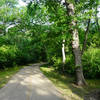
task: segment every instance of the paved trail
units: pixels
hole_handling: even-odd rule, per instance
[[[20,70],[8,83],[6,86],[1,89],[0,90],[0,100],[63,100],[60,93],[59,93],[51,82],[43,75],[39,69],[39,65],[41,64],[34,64],[31,66],[25,67],[25,68]]]

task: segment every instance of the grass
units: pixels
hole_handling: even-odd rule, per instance
[[[4,85],[5,87],[5,85],[13,75],[19,71],[20,69],[24,67],[25,66],[15,66],[17,67],[8,68],[4,70],[0,70],[0,87],[1,89]]]
[[[53,67],[49,67],[46,65],[40,67],[41,70],[44,74],[46,76],[52,81],[62,94],[63,96],[64,94],[64,97],[68,100],[83,100],[84,95],[85,95],[91,91],[96,89],[100,89],[100,80],[94,79],[95,80],[90,79],[92,80],[86,80],[88,84],[88,86],[81,87],[77,86],[74,84],[73,83],[74,78],[70,76],[65,75],[67,76],[65,76],[60,74],[55,71]]]

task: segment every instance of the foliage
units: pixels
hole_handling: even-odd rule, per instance
[[[83,58],[83,64],[84,68],[83,66],[84,70],[84,75],[89,78],[97,78],[98,77],[99,79],[100,71],[100,49],[98,48],[90,48],[84,53]]]
[[[70,2],[74,4],[75,6],[75,16],[71,17],[67,16],[67,12],[65,4],[59,0],[36,0],[29,3],[27,7],[19,7],[19,8],[16,6],[18,2],[15,0],[16,1],[10,0],[1,0],[0,3],[0,68],[11,67],[16,64],[24,64],[32,62],[46,61],[53,65],[55,69],[63,73],[63,72],[71,74],[75,74],[74,60],[73,53],[71,45],[72,39],[72,35],[70,34],[70,30],[74,28],[75,28],[79,31],[80,45],[80,46],[82,50],[84,39],[85,41],[85,33],[88,19],[91,19],[90,25],[87,38],[86,50],[83,56],[83,65],[85,78],[86,77],[96,78],[100,73],[98,67],[100,65],[99,61],[100,55],[99,51],[100,45],[100,36],[99,34],[100,20],[97,16],[98,12],[97,9],[99,4],[97,0],[95,2],[92,0],[81,0],[78,3],[73,0],[67,0]],[[63,38],[65,42],[66,63],[63,65],[62,60],[62,44]],[[73,19],[77,22],[77,26],[76,26],[72,28],[69,23]],[[90,51],[90,47],[91,49],[92,47],[91,52]],[[8,28],[8,32],[6,31]]]
[[[87,78],[99,78],[100,74],[100,49],[98,48],[90,48],[86,51],[85,52],[82,58],[83,66],[84,76]],[[64,66],[64,71],[68,74],[74,75],[75,73],[75,69],[73,61],[74,59],[72,55],[70,54],[71,55],[67,55],[66,64]],[[63,68],[61,60],[57,59],[54,59],[54,68],[56,65],[56,69],[61,73],[62,73]]]
[[[7,66],[13,66],[13,63],[14,65],[16,54],[15,56],[16,52],[16,47],[10,46],[6,46],[4,45],[0,47],[0,68],[5,68]]]

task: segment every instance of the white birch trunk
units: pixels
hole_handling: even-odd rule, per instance
[[[78,30],[75,28],[76,26],[77,25],[75,20],[73,18],[70,23],[69,23],[71,27],[70,31],[71,29],[70,33],[71,31],[72,37],[72,47],[75,59],[75,63],[76,73],[76,84],[79,85],[86,85],[86,84],[83,74],[83,69],[81,59],[81,53],[79,45],[79,39]],[[65,1],[68,14],[69,17],[74,17],[75,11],[74,5],[73,4],[66,1]]]
[[[63,38],[62,49],[62,55],[63,61],[62,59],[64,65],[65,63],[66,58],[65,55],[65,40]]]

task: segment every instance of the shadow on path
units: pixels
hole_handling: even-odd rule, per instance
[[[25,68],[20,70],[8,83],[9,84],[5,84],[7,85],[1,89],[0,90],[0,100],[63,100],[61,95],[48,79],[40,72],[39,67],[42,64],[34,64],[31,66],[25,67]]]

